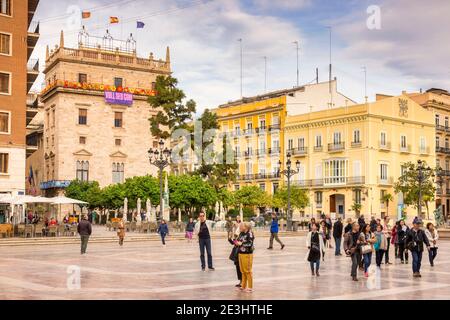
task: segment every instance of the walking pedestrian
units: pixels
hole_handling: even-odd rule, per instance
[[[319,225],[316,221],[316,220],[313,216],[313,219],[312,217],[308,225],[308,230],[311,231],[312,229],[312,225],[315,224],[316,224],[318,230],[320,226]]]
[[[335,243],[335,256],[340,256],[341,254],[341,242],[342,238],[343,230],[342,218],[340,216],[334,224],[333,229],[333,236]]]
[[[347,224],[344,229],[344,235],[351,231],[352,229],[352,224],[353,222],[351,218],[348,218],[347,220]]]
[[[364,273],[365,277],[369,277],[368,271],[371,264],[372,257],[373,251],[373,244],[374,244],[376,240],[374,235],[371,231],[371,229],[370,224],[367,224],[363,229],[360,235],[361,251],[363,257],[364,269]]]
[[[370,230],[371,232],[375,232],[376,230],[377,221],[374,216],[371,217],[370,226]]]
[[[439,238],[438,232],[436,228],[434,226],[431,222],[427,224],[425,232],[426,235],[430,244],[429,256],[430,266],[434,268],[434,259],[436,259],[438,246],[437,245],[437,241]]]
[[[225,226],[226,232],[227,230],[227,235],[228,239],[230,239],[234,238],[233,235],[233,223],[232,218],[233,217],[229,216],[226,222]]]
[[[360,247],[361,247],[359,238],[360,234],[360,225],[356,222],[352,224],[352,230],[346,234],[345,233],[344,249],[347,255],[351,257],[352,261],[351,272],[351,276],[353,281],[358,281],[357,276],[357,272],[360,260],[361,260],[361,254]]]
[[[406,245],[407,249],[411,251],[412,256],[413,260],[412,266],[413,270],[413,277],[421,277],[420,271],[423,251],[424,251],[424,243],[429,251],[430,249],[430,244],[427,237],[425,233],[421,228],[422,224],[422,220],[417,216],[413,221],[413,228],[409,230],[406,239]]]
[[[157,230],[157,233],[159,233],[162,241],[163,246],[165,246],[166,245],[165,238],[169,233],[168,225],[167,224],[165,220],[163,219]]]
[[[389,216],[385,216],[384,218],[383,227],[383,231],[385,234],[387,241],[387,247],[385,251],[385,264],[387,265],[392,264],[389,260],[389,253],[391,240],[392,234],[391,232],[393,227],[391,220]]]
[[[117,233],[119,240],[119,245],[122,246],[123,246],[124,239],[125,235],[125,226],[123,220],[120,220],[120,221],[117,228]]]
[[[379,269],[381,266],[382,261],[384,253],[387,247],[387,240],[384,232],[383,231],[383,226],[380,224],[378,224],[376,230],[375,234],[376,242],[375,241],[374,246],[376,257],[376,264]]]
[[[195,221],[194,223],[193,218],[189,218],[189,220],[187,224],[186,223],[186,227],[185,231],[186,231],[185,237],[187,238],[189,243],[192,242],[192,239],[195,226]]]
[[[279,228],[278,220],[277,216],[275,212],[272,212],[271,217],[272,215],[272,220],[270,230],[271,235],[270,238],[269,247],[266,249],[271,250],[273,249],[273,243],[274,239],[280,244],[281,248],[281,250],[283,250],[285,246],[281,241],[278,236]]]
[[[399,227],[400,223],[400,221],[397,221],[394,227],[392,228],[391,233],[391,244],[393,244],[395,248],[394,253],[395,251],[395,259],[399,259],[400,258],[399,253],[398,234]]]
[[[333,225],[332,221],[330,217],[331,216],[327,214],[326,216],[325,214],[325,218],[324,220],[326,224],[327,230],[326,238],[327,240],[328,248],[333,248],[331,244],[331,238]]]
[[[398,250],[398,255],[403,265],[404,263],[408,264],[408,257],[409,257],[407,248],[406,247],[406,239],[407,235],[409,232],[409,227],[405,224],[404,220],[400,220],[396,228],[396,235]]]
[[[365,220],[364,215],[361,215],[358,219],[358,221],[357,219],[359,226],[360,224],[360,230],[364,229],[363,228],[366,224]]]
[[[81,240],[81,253],[82,255],[86,254],[87,247],[89,239],[92,233],[92,228],[91,223],[86,219],[88,218],[84,215],[83,214],[82,218],[77,227],[77,232],[79,233]]]
[[[327,248],[328,240],[328,235],[329,233],[327,225],[324,219],[320,222],[320,226],[319,231],[322,235],[325,248],[326,246]]]
[[[241,224],[240,228],[241,232],[237,239],[236,243],[239,247],[239,255],[238,253],[240,269],[242,274],[241,288],[240,289],[246,292],[251,293],[253,290],[253,277],[252,270],[253,262],[254,240],[254,235],[251,230],[252,228],[249,222]]]
[[[309,251],[307,260],[310,262],[311,271],[312,275],[320,276],[319,272],[320,264],[321,257],[324,252],[324,245],[322,236],[318,232],[316,224],[312,224],[312,230],[308,234],[306,240],[306,244]]]
[[[239,247],[237,243],[237,237],[234,237],[234,234],[232,233],[228,240],[233,246],[229,259],[233,261],[235,265],[236,269],[237,279],[238,277],[239,283],[234,287],[241,288],[242,282],[242,273],[240,268],[239,259]]]
[[[208,268],[210,271],[214,271],[212,256],[212,252],[211,237],[210,232],[212,232],[212,221],[206,219],[205,211],[204,213],[203,209],[199,214],[199,221],[196,223],[194,231],[195,235],[198,236],[199,241],[200,255],[201,265],[202,271],[205,271],[206,264],[205,257],[205,249],[207,253],[208,264]]]

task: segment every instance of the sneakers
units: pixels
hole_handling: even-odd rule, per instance
[[[209,271],[215,271],[215,268],[211,267],[212,268],[208,268]]]
[[[413,277],[418,278],[422,277],[420,276],[422,275],[418,272],[414,272],[416,273],[413,273]]]
[[[268,247],[267,250],[273,250],[273,247]]]
[[[205,272],[205,268],[202,268],[202,271]]]
[[[364,272],[364,275],[367,279],[369,276],[368,272]]]
[[[285,246],[284,243],[281,247],[281,250],[283,250]]]

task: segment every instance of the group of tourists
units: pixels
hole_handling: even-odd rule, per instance
[[[377,268],[381,268],[384,259],[385,266],[392,264],[389,259],[390,249],[391,244],[395,246],[395,258],[400,260],[401,264],[408,263],[408,251],[411,251],[412,261],[413,277],[421,277],[420,272],[423,252],[427,249],[429,254],[429,261],[432,268],[437,254],[438,231],[431,222],[427,224],[424,231],[422,220],[417,217],[413,220],[412,227],[408,227],[403,219],[399,221],[392,227],[389,216],[382,219],[384,220],[372,218],[370,223],[366,223],[362,215],[357,221],[347,220],[347,224],[344,229],[342,221],[339,217],[332,227],[328,216],[318,223],[313,218],[309,224],[309,231],[306,243],[309,251],[308,260],[310,262],[312,275],[319,276],[320,260],[324,261],[325,249],[330,237],[331,228],[336,247],[334,255],[341,256],[341,240],[344,239],[344,252],[352,260],[351,275],[353,281],[358,281],[357,274],[358,269],[362,271],[365,277],[369,277],[369,271],[374,255]]]

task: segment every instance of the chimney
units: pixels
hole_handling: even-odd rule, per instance
[[[60,39],[60,48],[64,48],[64,35],[63,30],[61,30]]]
[[[169,46],[167,46],[166,53],[166,63],[170,63],[170,51]]]

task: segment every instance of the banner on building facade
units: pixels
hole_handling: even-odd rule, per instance
[[[124,92],[105,91],[104,94],[106,103],[113,104],[126,105],[131,106],[133,103],[133,94]]]

